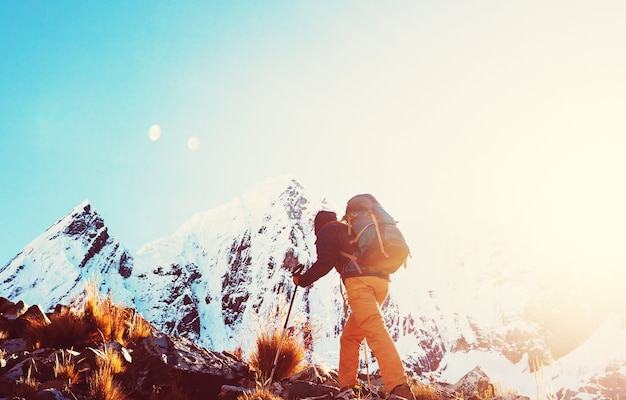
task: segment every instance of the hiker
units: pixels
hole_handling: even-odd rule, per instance
[[[377,358],[384,384],[388,391],[392,394],[391,398],[399,396],[411,400],[415,399],[410,389],[403,365],[394,343],[385,326],[380,307],[388,294],[390,280],[388,275],[373,274],[351,267],[350,259],[345,255],[358,253],[357,244],[350,241],[355,237],[349,234],[347,224],[338,221],[336,213],[329,211],[319,211],[314,220],[314,229],[316,236],[317,259],[309,269],[302,274],[294,274],[293,279],[295,284],[304,287],[309,286],[334,268],[339,272],[347,293],[351,313],[346,322],[340,338],[340,354],[338,377],[340,392],[336,398],[358,398],[358,382],[357,378],[360,346],[364,338]]]

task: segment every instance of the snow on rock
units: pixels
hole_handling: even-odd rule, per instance
[[[284,176],[263,182],[227,204],[194,216],[171,236],[143,246],[137,254],[133,276],[129,279],[139,294],[136,300],[137,309],[168,332],[183,334],[210,348],[233,349],[239,347],[249,351],[254,342],[250,340],[269,320],[278,325],[283,322],[286,301],[292,297],[294,288],[290,278],[292,269],[299,264],[310,265],[315,258],[314,236],[312,232],[312,221],[318,210],[330,208],[323,197],[310,195],[294,178]],[[317,335],[335,337],[341,322],[336,297],[319,294],[333,289],[327,282],[321,282],[310,289],[301,289],[295,300],[294,316],[303,315]],[[318,321],[315,315],[336,316]],[[179,321],[194,322],[179,328]],[[315,302],[308,302],[309,297],[315,297]]]
[[[290,299],[295,301],[288,325],[299,334],[311,361],[335,368],[338,362],[339,336],[345,315],[338,274],[332,271],[309,288],[295,289],[290,277],[296,264],[311,265],[316,258],[312,219],[321,208],[343,213],[319,195],[308,191],[290,175],[266,180],[227,203],[193,216],[171,235],[146,244],[132,255],[109,232],[103,220],[86,200],[34,240],[0,270],[0,292],[5,297],[50,309],[58,303],[68,303],[88,282],[96,280],[102,293],[112,293],[113,299],[133,307],[166,334],[182,336],[214,351],[241,349],[249,355],[261,330],[282,329]],[[413,251],[407,267],[393,275],[388,299],[382,307],[385,321],[410,374],[417,378],[434,378],[454,383],[478,365],[502,391],[512,390],[532,398],[556,395],[560,398],[596,398],[626,396],[626,336],[623,311],[599,312],[576,289],[554,290],[554,283],[528,267],[530,261],[504,247],[494,232],[461,232],[437,221],[423,221],[420,229],[400,224]],[[377,367],[372,358],[371,372]]]
[[[85,200],[25,247],[22,251],[0,270],[0,291],[5,297],[22,300],[28,304],[41,304],[46,310],[61,302],[67,302],[84,289],[87,282],[98,281],[101,293],[114,292],[117,300],[132,303],[133,294],[124,288],[124,281],[132,274],[133,257],[114,237],[110,236],[101,216],[92,208],[89,202]]]

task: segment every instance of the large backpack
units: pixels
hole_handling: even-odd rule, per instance
[[[404,237],[397,226],[397,222],[387,213],[376,199],[370,194],[362,194],[352,197],[347,204],[344,219],[348,225],[349,233],[354,235],[353,242],[358,244],[359,253],[350,256],[345,253],[360,272],[364,273],[363,269],[370,273],[388,275],[397,271],[403,264],[406,268],[406,261],[410,253],[409,248]]]

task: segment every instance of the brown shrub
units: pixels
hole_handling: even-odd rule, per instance
[[[82,315],[68,309],[65,309],[60,312],[51,314],[48,322],[39,318],[34,318],[26,317],[29,324],[26,336],[27,341],[35,348],[55,348],[68,349],[74,347],[83,347],[92,340],[89,339],[93,336],[93,329]]]
[[[256,343],[256,349],[251,358],[251,363],[255,368],[261,372],[261,378],[263,382],[269,379],[279,345],[281,333],[275,330],[269,333],[261,333],[258,337]],[[275,367],[273,380],[277,381],[298,372],[300,366],[304,360],[304,350],[300,344],[292,335],[286,334],[280,349],[280,353]]]
[[[80,369],[79,366],[81,360],[75,360],[70,353],[61,349],[60,358],[58,353],[55,357],[55,364],[53,370],[55,378],[60,379],[69,387],[79,382],[81,373],[85,371]]]
[[[11,394],[11,398],[22,398],[28,400],[35,400],[37,397],[37,393],[39,389],[40,384],[36,379],[32,377],[31,372],[32,372],[30,366],[27,371],[26,377],[20,377],[18,381],[16,382]]]
[[[131,342],[136,343],[140,340],[151,336],[154,331],[153,326],[149,322],[139,315],[136,311],[132,310],[131,317],[129,322],[128,333],[128,340]]]
[[[127,396],[120,384],[115,381],[113,370],[109,367],[98,368],[94,373],[87,377],[87,383],[88,383],[90,399],[97,400],[126,400]]]
[[[143,338],[149,337],[152,333],[154,329],[151,324],[142,317],[134,310],[121,304],[114,303],[110,293],[105,299],[101,296],[95,283],[89,283],[85,291],[85,298],[83,302],[83,312],[87,320],[96,327],[102,342],[116,341],[126,347],[131,342],[135,343]]]
[[[153,331],[152,325],[143,318],[133,309],[114,303],[110,295],[105,298],[101,297],[94,284],[89,284],[82,305],[79,309],[62,308],[51,314],[48,321],[35,317],[27,318],[29,325],[27,339],[34,348],[51,347],[66,349],[71,348],[82,348],[86,346],[94,346],[111,341],[116,341],[124,346],[150,336]]]
[[[275,395],[267,389],[258,389],[251,393],[245,393],[237,397],[237,400],[281,400],[283,398]]]
[[[409,386],[411,386],[411,390],[415,396],[416,400],[440,400],[443,398],[438,394],[433,387],[424,385],[420,383],[413,383]]]
[[[84,313],[86,318],[97,327],[104,342],[112,341],[116,341],[122,345],[126,345],[126,332],[131,315],[131,311],[127,308],[120,305],[115,304],[110,294],[104,299],[100,297],[98,292],[95,290],[87,293],[87,299],[85,303]]]
[[[97,367],[100,369],[109,369],[112,374],[119,374],[125,372],[126,368],[125,363],[120,353],[110,347],[105,346],[104,350],[96,350],[95,353],[97,357],[95,359]]]

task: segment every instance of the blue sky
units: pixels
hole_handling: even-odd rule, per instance
[[[25,1],[0,4],[0,262],[2,266],[33,239],[86,198],[102,214],[112,234],[131,250],[172,232],[194,214],[220,205],[269,177],[290,173],[308,187],[341,207],[352,194],[371,191],[402,221],[418,224],[441,217],[491,223],[526,233],[556,254],[615,267],[623,258],[616,249],[623,244],[625,223],[623,178],[626,122],[626,51],[626,3],[617,1],[433,2],[324,1],[282,2],[226,1],[128,2]],[[158,125],[162,135],[155,142],[147,136],[151,126]],[[200,140],[197,150],[187,147],[192,136]]]

